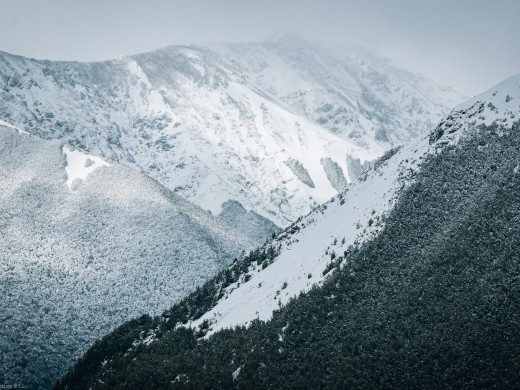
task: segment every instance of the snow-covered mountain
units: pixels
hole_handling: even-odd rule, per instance
[[[338,266],[345,261],[342,254],[351,245],[358,244],[376,235],[384,226],[385,217],[396,203],[402,190],[412,183],[424,160],[430,155],[440,153],[447,145],[456,145],[462,138],[473,135],[480,125],[490,126],[495,123],[510,129],[520,115],[520,74],[501,83],[480,95],[458,106],[442,121],[430,135],[408,143],[402,147],[390,150],[374,164],[374,168],[365,173],[352,185],[333,198],[293,224],[266,246],[275,248],[278,254],[272,264],[263,270],[263,264],[252,264],[239,280],[225,289],[222,298],[213,308],[193,322],[190,326],[199,326],[207,320],[211,326],[210,334],[222,329],[250,323],[254,319],[269,320],[274,310],[300,293],[323,281],[332,264]]]
[[[245,249],[253,247],[256,243],[222,223],[212,215],[180,197],[146,176],[115,162],[85,154],[58,140],[40,140],[4,122],[0,122],[0,318],[0,383],[22,383],[26,386],[48,388],[95,340],[124,322],[142,314],[160,313],[226,266]]]
[[[427,79],[396,68],[360,48],[336,50],[322,48],[288,33],[264,42],[191,46],[174,46],[117,60],[91,63],[41,61],[0,53],[0,118],[41,138],[60,139],[92,154],[117,161],[145,173],[170,189],[217,215],[225,201],[239,201],[243,207],[284,226],[309,211],[312,204],[320,204],[334,195],[385,151],[419,134],[424,134],[462,97],[451,89],[440,87]]]
[[[101,388],[120,387],[145,387],[154,383],[180,387],[277,388],[290,384],[295,387],[367,388],[376,387],[415,388],[452,386],[516,387],[518,358],[519,250],[520,162],[520,74],[455,108],[429,135],[387,152],[374,166],[338,195],[295,222],[265,246],[250,253],[159,317],[128,325],[124,332],[109,334],[81,360],[57,388],[73,385]]]

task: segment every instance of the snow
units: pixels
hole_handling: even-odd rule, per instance
[[[227,293],[214,308],[189,325],[196,328],[205,320],[209,320],[211,324],[208,336],[219,330],[240,325],[247,325],[254,319],[267,320],[271,318],[273,311],[303,291],[309,290],[313,285],[322,283],[324,279],[323,272],[331,260],[331,252],[340,257],[345,249],[356,241],[361,242],[378,232],[377,222],[369,226],[369,219],[377,220],[393,207],[398,190],[410,183],[405,179],[410,171],[418,169],[420,157],[429,151],[428,139],[424,138],[402,148],[390,159],[375,170],[368,172],[366,180],[362,179],[349,186],[342,196],[344,203],[338,197],[303,218],[298,224],[300,231],[288,237],[282,244],[281,253],[274,262],[265,269],[257,268],[249,272],[251,278],[248,282],[228,287]]]
[[[232,374],[233,380],[236,380],[240,373],[242,367],[238,367]]]
[[[458,93],[437,86],[430,81],[389,66],[377,58],[357,49],[334,52],[323,49],[300,38],[284,34],[265,42],[196,46],[175,46],[118,60],[94,63],[42,62],[1,53],[0,58],[0,74],[15,75],[20,81],[20,87],[10,87],[13,99],[0,101],[0,112],[39,138],[56,139],[76,145],[87,153],[124,164],[144,173],[178,194],[215,214],[219,214],[223,201],[234,200],[283,227],[309,211],[312,204],[324,202],[336,193],[320,161],[329,159],[340,167],[347,181],[353,180],[346,165],[347,156],[361,161],[372,160],[417,133],[423,133],[458,100]],[[284,163],[291,159],[297,160],[308,173],[316,188],[310,188]],[[388,141],[378,133],[383,129]]]
[[[255,246],[253,242],[205,211],[171,192],[147,176],[115,162],[106,162],[56,140],[44,140],[2,127],[0,131],[0,253],[0,285],[4,288],[15,286],[0,302],[2,317],[0,340],[17,340],[2,350],[3,374],[10,376],[14,383],[31,381],[12,379],[52,377],[54,381],[98,339],[126,321],[146,313],[152,316],[158,315],[212,277],[242,251]],[[151,343],[154,339],[154,333],[145,332],[140,343]],[[22,373],[19,369],[24,356],[28,368]],[[71,191],[65,184],[67,177],[73,182]]]
[[[497,120],[509,127],[515,121],[519,119],[517,116],[520,106],[520,73],[507,79],[484,92],[455,107],[454,111],[460,111],[469,108],[479,102],[485,102],[486,112],[483,116],[485,116],[483,123],[488,125]]]
[[[495,123],[510,126],[520,112],[520,75],[509,79],[484,93],[455,108],[439,126],[445,129],[441,137],[434,142],[427,136],[408,143],[387,160],[379,163],[345,190],[340,197],[335,198],[303,218],[296,225],[301,229],[282,240],[280,253],[273,263],[264,269],[256,266],[247,273],[252,277],[246,282],[236,283],[226,289],[226,293],[216,306],[189,325],[197,328],[205,319],[211,323],[207,337],[221,329],[248,324],[254,319],[269,320],[274,310],[302,292],[309,290],[313,285],[322,283],[324,279],[323,272],[330,260],[332,251],[338,258],[349,245],[356,242],[360,243],[377,234],[383,226],[381,217],[390,211],[395,204],[400,190],[412,183],[415,172],[420,169],[421,161],[430,154],[437,153],[444,145],[457,142],[481,123],[488,125]],[[513,170],[518,173],[520,165]]]
[[[478,102],[485,102],[484,111],[478,119],[478,123],[482,123],[489,125],[496,121],[506,127],[510,127],[513,123],[519,119],[520,99],[520,74],[504,81],[480,95],[455,108],[457,112],[464,108],[472,106]]]
[[[510,127],[513,123],[519,119],[520,103],[520,74],[508,79],[493,87],[481,94],[470,99],[466,102],[457,106],[437,128],[436,133],[443,132],[443,143],[457,143],[460,138],[463,137],[476,129],[482,124],[488,126],[495,123],[501,126]]]
[[[152,333],[153,334],[149,334],[143,341],[144,346],[145,345],[149,345],[150,344],[155,340],[156,336],[156,335]]]
[[[67,179],[66,183],[69,189],[72,190],[73,184],[76,180],[85,181],[89,174],[95,171],[95,170],[104,166],[110,166],[110,164],[104,161],[102,158],[84,153],[80,151],[71,149],[65,145],[62,150],[66,157],[67,163],[65,167],[67,175]]]
[[[2,120],[0,120],[0,126],[2,126],[14,129],[18,131],[19,133],[28,134],[27,132]]]

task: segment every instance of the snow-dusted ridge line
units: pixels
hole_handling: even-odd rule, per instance
[[[468,132],[480,125],[484,125],[489,126],[494,123],[507,128],[511,127],[520,117],[520,73],[502,82],[483,93],[454,108],[450,114],[443,120],[439,124],[430,135],[430,142],[433,143],[442,137],[442,144],[456,144],[460,137],[466,136]]]
[[[58,139],[90,154],[129,166],[146,174],[164,186],[217,216],[224,202],[234,200],[281,226],[285,226],[336,194],[320,161],[332,161],[340,167],[347,182],[353,179],[346,160],[370,161],[417,133],[423,134],[459,100],[459,94],[418,76],[395,68],[361,50],[351,49],[334,52],[287,34],[265,42],[194,46],[173,46],[116,60],[90,63],[39,61],[0,52],[0,86],[9,91],[9,99],[0,100],[0,117],[24,128],[38,138]],[[291,159],[300,162],[310,179],[296,174],[284,163]]]
[[[264,269],[259,265],[252,266],[248,272],[248,280],[242,279],[226,288],[225,296],[212,309],[196,320],[187,325],[199,328],[206,320],[211,324],[206,337],[224,328],[231,328],[237,325],[247,325],[254,319],[269,320],[274,310],[287,303],[290,299],[324,281],[331,260],[341,263],[344,251],[351,245],[361,243],[377,234],[383,228],[385,215],[391,210],[397,199],[398,192],[413,180],[412,172],[417,169],[422,158],[429,148],[428,138],[424,138],[400,149],[392,156],[379,164],[377,168],[370,170],[338,196],[325,203],[292,225],[274,241],[270,245],[279,245],[279,254],[272,264]]]

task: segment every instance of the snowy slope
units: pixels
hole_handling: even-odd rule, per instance
[[[292,111],[304,116],[335,134],[368,148],[400,144],[418,135],[427,133],[447,112],[446,108],[450,109],[463,100],[463,96],[447,87],[437,85],[425,78],[394,67],[387,61],[380,59],[362,47],[322,48],[288,32],[283,32],[262,43],[243,43],[209,46],[220,54],[229,68],[240,69],[240,75],[257,89],[268,93],[270,97],[281,102]]]
[[[512,123],[517,121],[519,117],[520,103],[519,99],[520,91],[520,75],[516,75],[500,83],[481,94],[457,106],[446,119],[442,121],[432,133],[430,138],[432,142],[443,136],[443,143],[451,143],[456,142],[458,138],[470,129],[472,129],[482,124],[488,126],[495,123],[505,127],[511,127]]]
[[[0,118],[16,125],[39,137],[65,140],[92,154],[120,162],[145,173],[167,187],[216,215],[225,201],[236,200],[245,207],[284,226],[337,193],[337,188],[356,176],[349,169],[348,161],[359,158],[361,163],[376,159],[385,151],[418,133],[423,134],[461,98],[457,93],[418,76],[396,69],[362,49],[328,50],[287,34],[263,42],[198,46],[175,46],[118,60],[95,63],[38,61],[0,53]]]
[[[307,290],[324,279],[323,273],[332,260],[338,261],[348,246],[361,241],[377,233],[383,224],[384,216],[394,204],[398,193],[416,167],[420,166],[420,160],[429,147],[428,139],[424,138],[401,149],[392,157],[364,175],[340,194],[299,220],[269,244],[280,251],[275,261],[264,270],[260,265],[251,267],[248,272],[250,279],[244,284],[245,278],[227,288],[225,297],[211,310],[190,326],[198,326],[208,319],[211,324],[209,334],[221,329],[241,324],[248,324],[252,319],[269,320],[273,311],[303,291]]]
[[[0,374],[4,383],[21,383],[32,388],[38,385],[48,388],[95,340],[124,322],[142,314],[160,313],[226,266],[245,249],[256,245],[249,238],[232,230],[207,212],[176,195],[146,176],[119,164],[86,154],[56,140],[42,141],[10,127],[0,126],[0,321]]]
[[[378,233],[384,225],[385,214],[395,205],[401,190],[412,182],[416,172],[420,169],[422,160],[432,153],[437,153],[448,144],[454,145],[463,137],[469,136],[478,130],[479,124],[504,126],[505,132],[520,114],[520,74],[455,108],[429,137],[423,137],[400,148],[392,150],[376,163],[374,167],[339,195],[296,222],[268,245],[280,251],[275,261],[265,269],[253,263],[239,281],[226,288],[223,296],[214,307],[189,325],[196,327],[210,322],[208,336],[220,329],[249,324],[254,319],[267,320],[271,318],[273,311],[300,293],[323,281],[328,270],[341,264],[343,253],[349,245],[360,243]]]

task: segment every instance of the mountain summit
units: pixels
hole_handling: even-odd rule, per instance
[[[255,43],[174,46],[117,60],[93,63],[39,61],[0,53],[0,118],[41,138],[62,140],[88,153],[120,162],[150,176],[166,187],[216,215],[220,213],[224,202],[237,201],[248,211],[253,211],[281,226],[285,226],[335,194],[386,151],[418,134],[424,134],[461,99],[459,94],[421,77],[393,67],[362,49],[327,50],[293,35],[283,34],[277,38]]]

